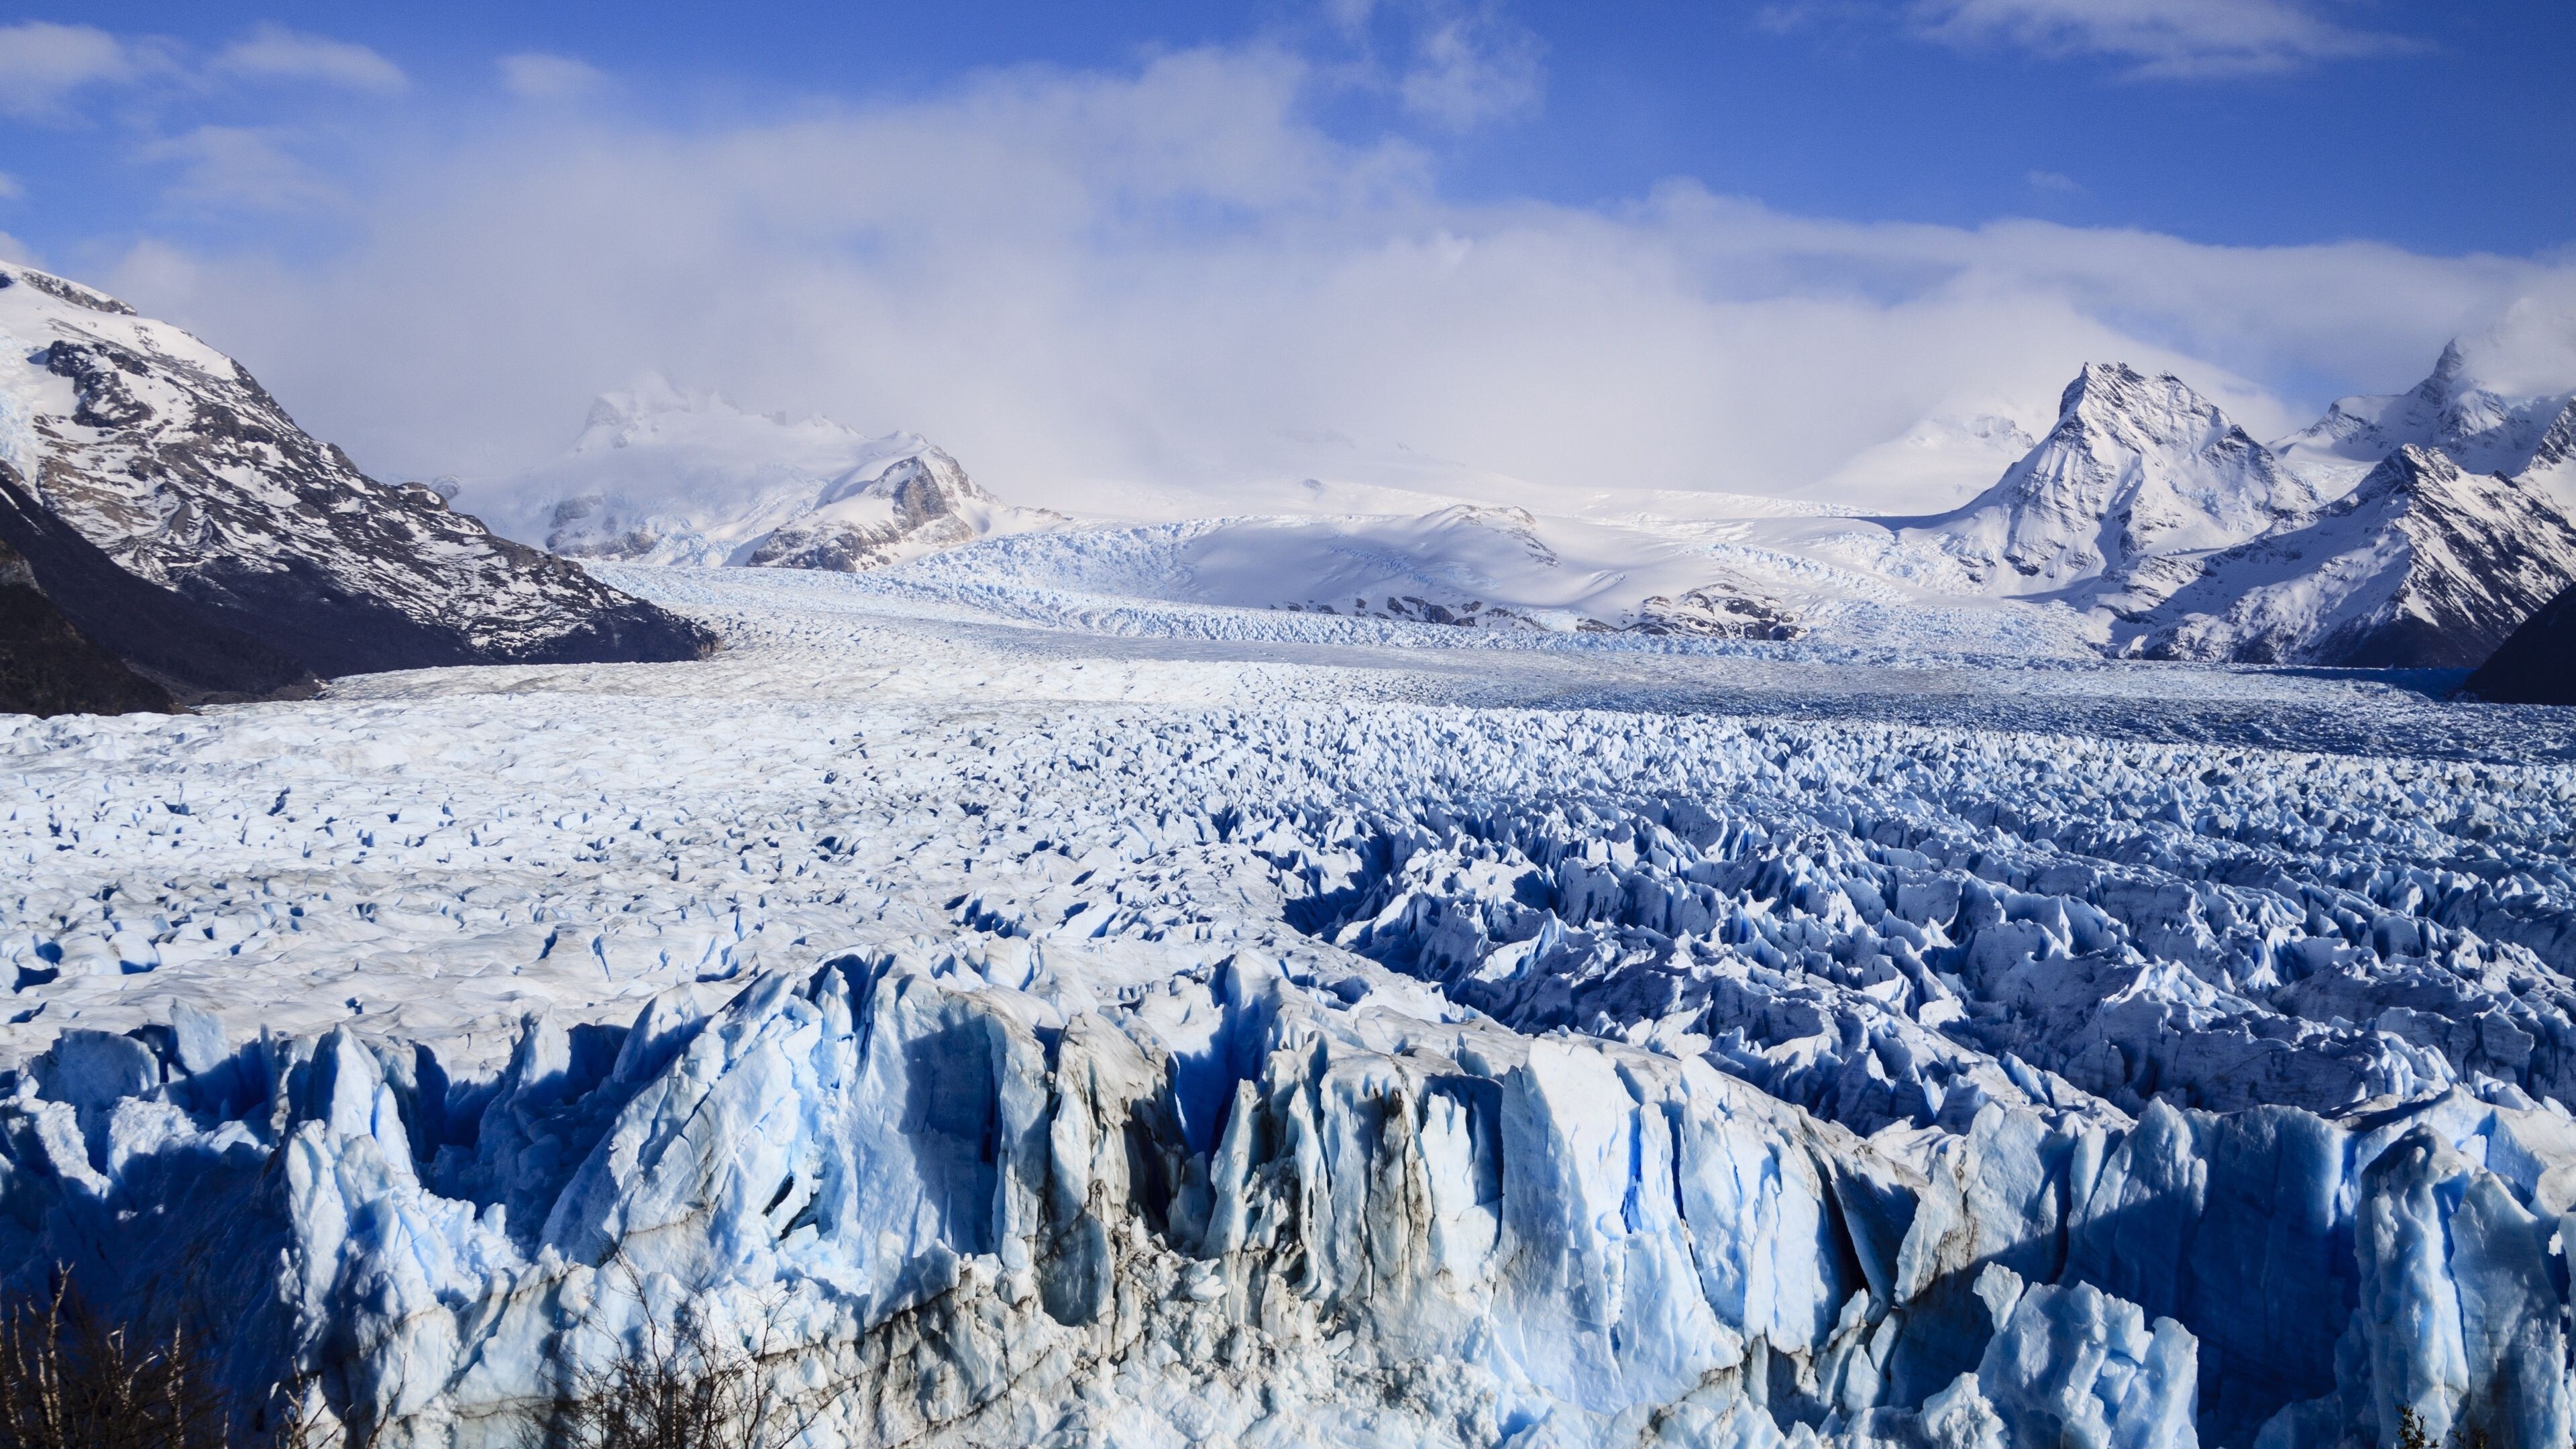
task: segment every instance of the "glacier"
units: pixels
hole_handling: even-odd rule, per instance
[[[500,1445],[576,1377],[682,1319],[746,1350],[810,1411],[804,1444],[2394,1445],[2401,1408],[2435,1435],[2555,1448],[2570,1438],[2567,1236],[2576,1201],[2575,729],[2544,710],[2437,703],[2392,675],[1844,651],[1798,643],[1488,632],[1173,604],[1104,621],[997,608],[954,553],[909,575],[603,568],[610,582],[721,632],[728,650],[700,664],[473,667],[347,677],[314,701],[221,706],[193,716],[1,720],[0,1276],[22,1288],[62,1265],[103,1302],[186,1302],[226,1326],[223,1370],[252,1398],[283,1382],[369,1444]]]

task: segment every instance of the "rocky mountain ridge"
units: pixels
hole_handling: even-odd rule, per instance
[[[2483,662],[2525,618],[2576,580],[2576,523],[2540,490],[2501,476],[2468,472],[2439,451],[2408,445],[2397,449],[2348,494],[2306,520],[2198,561],[2199,578],[2146,618],[2133,646],[2148,657],[2385,667],[2473,667]]]
[[[609,588],[571,564],[498,537],[420,485],[387,486],[363,475],[337,447],[309,437],[241,365],[190,335],[87,288],[22,266],[0,269],[0,466],[9,468],[22,527],[55,538],[66,528],[129,579],[182,600],[198,627],[245,636],[294,663],[294,672],[329,675],[447,664],[665,660],[698,657],[714,644],[703,628]],[[57,581],[47,575],[78,549],[31,546],[14,537],[53,598],[76,620],[93,593],[132,591],[92,570]]]
[[[2273,445],[2289,467],[2310,477],[2329,492],[2339,491],[2400,447],[2438,449],[2467,470],[2512,475],[2528,470],[2550,429],[2576,416],[2576,390],[2527,395],[2481,379],[2466,347],[2457,339],[2448,344],[2425,379],[2403,394],[2346,397],[2337,401],[2317,423]]]

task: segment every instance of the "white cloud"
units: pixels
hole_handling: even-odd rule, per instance
[[[1361,59],[1353,74],[1365,85],[1391,92],[1405,111],[1444,130],[1459,132],[1536,109],[1544,94],[1543,46],[1535,34],[1502,12],[1495,0],[1327,0],[1322,13],[1344,43],[1356,46]]]
[[[145,147],[141,153],[143,160],[179,163],[180,177],[167,191],[168,199],[190,206],[236,210],[291,212],[310,210],[337,203],[341,198],[336,189],[286,148],[279,133],[255,128],[207,125]]]
[[[0,172],[0,201],[22,199],[25,193],[23,185],[16,177],[4,172]]]
[[[575,433],[590,395],[652,368],[758,406],[928,432],[1009,497],[1064,504],[1094,479],[1205,487],[1330,469],[1304,438],[1339,432],[1551,483],[1763,490],[1798,487],[1961,394],[2025,398],[2044,410],[2083,361],[2116,359],[2177,371],[2266,435],[2309,421],[2325,388],[2399,389],[2420,377],[2445,337],[2572,276],[2576,267],[2490,257],[2433,258],[2370,243],[2223,249],[2152,234],[2013,221],[1974,229],[1804,219],[1679,183],[1615,208],[1449,202],[1408,146],[1338,142],[1306,119],[1314,78],[1294,56],[1252,49],[1168,54],[1124,75],[1005,72],[928,100],[805,113],[787,122],[693,130],[517,112],[433,162],[392,164],[370,184],[344,251],[294,262],[148,246],[103,281],[242,357],[311,427],[392,474],[495,473],[552,455]]]
[[[2402,37],[2352,28],[2333,18],[2316,0],[1913,0],[1912,13],[1920,32],[1933,39],[1962,46],[2010,45],[2048,56],[2096,55],[2133,63],[2133,74],[2146,78],[2198,78],[2291,70],[2323,62],[2418,49],[2418,43]]]
[[[259,79],[313,81],[355,90],[389,94],[404,91],[410,82],[404,72],[384,56],[364,45],[293,31],[274,24],[265,24],[216,55],[210,68],[218,72]]]
[[[531,52],[503,56],[497,62],[505,89],[520,97],[541,100],[568,99],[592,93],[605,86],[606,78],[598,69],[576,58]]]
[[[41,266],[41,260],[33,248],[9,233],[0,232],[0,261],[10,261],[32,266]]]
[[[2059,172],[2041,169],[2027,171],[2025,178],[2026,184],[2036,191],[2060,195],[2074,195],[2084,193],[2087,189],[2071,177]]]
[[[0,28],[0,112],[24,118],[49,118],[59,114],[64,102],[75,92],[87,86],[129,80],[145,68],[144,59],[115,36],[92,26],[29,21]]]
[[[1399,91],[1405,108],[1451,130],[1465,131],[1484,122],[1527,112],[1538,105],[1543,89],[1539,44],[1535,36],[1519,26],[1482,11],[1441,16],[1423,30],[1416,47],[1414,63],[1400,79]]]

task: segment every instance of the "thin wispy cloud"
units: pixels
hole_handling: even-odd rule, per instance
[[[116,34],[92,25],[33,20],[0,27],[0,116],[56,124],[80,119],[96,98],[118,93],[165,101],[195,99],[239,83],[304,83],[387,96],[408,90],[410,80],[400,67],[367,46],[265,24],[209,55],[161,37]]]
[[[605,88],[608,78],[595,67],[577,58],[547,53],[528,52],[505,55],[496,62],[504,88],[512,94],[530,100],[564,100],[595,93]]]
[[[54,119],[62,117],[71,98],[89,88],[128,81],[154,67],[154,57],[96,26],[29,21],[0,28],[0,113],[24,119]]]
[[[1544,48],[1537,36],[1490,0],[1329,0],[1324,11],[1343,41],[1356,47],[1362,61],[1355,74],[1393,94],[1405,112],[1442,130],[1460,132],[1532,111],[1542,102],[1545,89]]]
[[[144,147],[143,160],[176,164],[179,174],[165,194],[173,202],[192,208],[264,212],[301,212],[338,205],[343,198],[336,188],[290,151],[282,134],[257,128],[205,125]]]
[[[2196,79],[2289,71],[2324,63],[2421,49],[2420,41],[2345,24],[2314,0],[1916,0],[1908,15],[1917,32],[1931,40],[1963,47],[2010,47],[2053,58],[2090,56],[2128,63],[2137,78]]]
[[[408,89],[408,77],[397,65],[367,46],[265,24],[217,53],[209,68],[219,74],[268,80],[311,81],[348,89],[391,94]]]
[[[2081,195],[2087,190],[2082,184],[2066,174],[2052,170],[2034,169],[2025,173],[2025,182],[2032,189],[2042,193],[2061,196]]]

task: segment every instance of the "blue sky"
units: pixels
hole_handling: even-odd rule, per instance
[[[936,431],[1033,488],[1053,473],[1198,481],[1307,465],[1281,437],[1381,439],[1544,478],[1602,468],[1677,486],[1792,487],[1931,411],[2045,406],[2070,366],[2104,350],[2177,370],[2263,427],[2290,424],[2340,390],[2405,387],[2448,334],[2565,310],[2576,222],[2576,6],[2524,0],[2456,7],[2349,0],[1860,0],[1592,5],[1474,0],[960,2],[941,6],[93,4],[0,17],[0,232],[15,253],[112,286],[243,356],[302,414],[387,472],[499,469],[560,444],[586,395],[651,368],[766,405]]]

